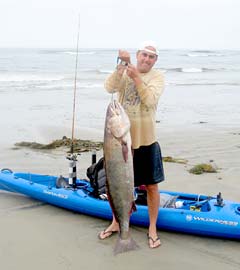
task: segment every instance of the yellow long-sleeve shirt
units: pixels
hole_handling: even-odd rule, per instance
[[[107,78],[105,82],[105,86],[106,90],[110,93],[118,92],[118,99],[124,108],[128,115],[131,123],[131,130],[132,146],[134,150],[142,146],[150,145],[156,141],[156,112],[159,99],[163,91],[164,85],[164,79],[162,73],[158,70],[152,69],[147,73],[141,73],[142,84],[137,87],[136,86],[131,78],[130,79],[125,72],[122,76],[118,75],[116,71]]]

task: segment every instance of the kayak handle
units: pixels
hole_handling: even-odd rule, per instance
[[[13,171],[11,169],[7,168],[4,168],[0,170],[2,171],[0,172],[5,173],[11,173],[12,175]]]
[[[235,212],[239,215],[240,215],[240,206],[238,206],[235,208]]]

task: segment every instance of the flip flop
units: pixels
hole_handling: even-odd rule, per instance
[[[112,236],[116,233],[118,233],[118,231],[111,231],[103,230],[105,231],[101,231],[98,235],[98,238],[101,240],[103,240]]]
[[[154,240],[151,236],[150,237],[148,233],[147,235],[149,243],[149,248],[153,248],[151,249],[155,248],[159,248],[157,247],[161,246],[161,242],[159,237],[157,236],[158,237]],[[155,246],[154,246],[156,242],[158,242],[159,240],[159,244]],[[150,244],[150,240],[152,243],[152,247]]]

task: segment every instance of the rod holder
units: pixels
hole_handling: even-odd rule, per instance
[[[92,164],[95,164],[96,162],[97,157],[96,152],[96,150],[93,150],[92,153]]]
[[[223,207],[225,204],[224,204],[221,192],[220,191],[217,195],[215,206]]]
[[[77,181],[77,166],[76,161],[77,163],[77,159],[76,155],[72,154],[66,158],[69,160],[69,178],[68,182],[70,186],[74,189],[76,189],[77,185],[76,183]]]

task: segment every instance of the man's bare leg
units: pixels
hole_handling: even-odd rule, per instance
[[[146,186],[147,192],[147,200],[149,216],[149,220],[150,222],[148,235],[149,245],[150,248],[155,248],[161,245],[161,242],[157,234],[157,229],[156,225],[158,214],[159,209],[160,195],[158,189],[158,185],[156,184],[152,184],[154,185],[148,185]]]

